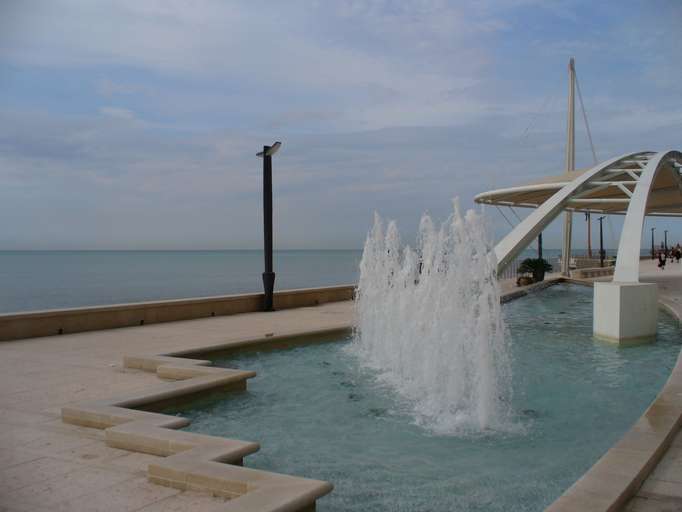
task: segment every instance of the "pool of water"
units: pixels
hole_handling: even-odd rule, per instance
[[[682,345],[676,323],[665,314],[660,317],[657,343],[622,349],[591,338],[592,289],[564,284],[509,303],[503,309],[512,340],[513,393],[512,404],[518,427],[511,432],[488,431],[477,435],[455,436],[437,435],[415,424],[410,406],[381,384],[374,374],[362,369],[349,347],[350,340],[272,351],[254,352],[214,361],[217,365],[255,370],[259,375],[250,381],[248,391],[219,400],[206,400],[175,412],[192,419],[191,431],[261,442],[261,451],[245,459],[246,466],[330,481],[336,489],[317,503],[319,511],[541,511],[579,477],[632,425],[656,395],[669,375]]]

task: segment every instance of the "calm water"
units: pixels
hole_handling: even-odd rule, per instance
[[[7,312],[71,307],[252,292],[262,291],[263,251],[12,251],[6,252],[0,251],[0,312]],[[285,289],[356,283],[361,251],[276,251],[274,258],[276,276],[276,289]]]
[[[503,306],[513,341],[513,406],[517,416],[518,432],[511,434],[487,433],[469,437],[437,436],[415,425],[408,412],[410,407],[388,390],[378,385],[373,374],[360,370],[345,341],[277,351],[245,354],[216,364],[255,370],[259,375],[250,381],[248,391],[223,400],[205,401],[180,412],[193,420],[189,430],[261,442],[261,451],[245,459],[246,466],[332,481],[336,490],[318,503],[319,511],[541,511],[582,474],[627,430],[653,399],[671,371],[681,346],[678,328],[671,318],[662,315],[656,344],[622,349],[591,339],[591,289],[572,286],[556,286],[537,295],[526,297]]]

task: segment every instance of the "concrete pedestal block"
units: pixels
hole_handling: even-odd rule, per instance
[[[656,283],[596,282],[594,286],[593,319],[593,330],[595,337],[624,346],[632,345],[654,341],[656,333],[658,313],[658,292]]]

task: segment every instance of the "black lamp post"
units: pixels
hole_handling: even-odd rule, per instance
[[[603,230],[602,228],[604,216],[598,218],[600,230],[600,252],[599,250],[600,258],[600,267],[604,267],[605,252],[603,246]]]
[[[587,225],[587,239],[588,247],[587,245],[588,253],[588,258],[591,259],[592,257],[591,233],[591,225],[590,212],[585,212],[585,218]]]
[[[264,224],[264,258],[265,268],[262,276],[264,288],[264,296],[263,311],[273,311],[273,295],[275,278],[275,274],[273,270],[273,219],[272,196],[272,157],[281,146],[281,142],[276,142],[271,146],[264,146],[263,151],[257,154],[257,156],[263,158],[263,202]]]
[[[538,258],[542,260],[543,256],[542,233],[539,233],[538,238]]]
[[[667,236],[668,230],[664,230],[664,248],[666,255],[668,251],[667,239]]]
[[[655,227],[652,227],[651,230],[651,258],[652,260],[655,259],[655,248],[654,235]]]

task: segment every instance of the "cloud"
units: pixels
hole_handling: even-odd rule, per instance
[[[99,112],[104,116],[116,119],[125,119],[130,120],[135,119],[135,114],[130,110],[125,108],[109,106],[100,107]]]
[[[149,94],[152,92],[149,87],[136,84],[118,82],[105,78],[99,78],[95,83],[95,88],[98,94],[104,97],[109,98],[120,95],[143,94]]]
[[[679,8],[661,2],[662,13],[648,14],[648,3],[629,2],[613,17],[613,5],[583,1],[487,0],[455,3],[442,0],[343,0],[332,2],[296,0],[284,3],[202,0],[193,3],[123,0],[108,4],[83,0],[58,0],[36,4],[10,0],[2,4],[0,36],[0,216],[20,220],[0,235],[0,248],[73,246],[109,248],[244,247],[260,245],[260,162],[254,155],[265,144],[281,138],[285,145],[275,159],[276,217],[279,247],[360,247],[374,209],[398,220],[409,232],[426,209],[442,218],[449,213],[451,197],[459,195],[465,207],[482,190],[526,182],[562,170],[565,133],[566,57],[575,54],[598,154],[604,158],[627,151],[678,145],[681,116],[676,49],[680,32],[672,21]],[[578,165],[592,161],[580,123],[578,127]],[[558,245],[558,229],[552,228],[546,235],[547,246]],[[499,217],[495,223],[498,235],[508,228]]]
[[[258,90],[268,87],[307,95],[316,108],[306,107],[300,111],[323,111],[320,104],[331,103],[347,111],[345,128],[386,126],[402,118],[402,124],[414,124],[414,118],[400,115],[401,111],[421,109],[421,119],[430,124],[429,115],[439,110],[433,105],[434,97],[443,108],[454,103],[446,94],[461,84],[475,84],[481,70],[489,60],[485,53],[469,44],[472,37],[492,32],[491,20],[480,20],[444,2],[338,2],[332,10],[324,3],[303,1],[272,5],[266,10],[247,2],[200,1],[191,6],[175,2],[142,2],[123,0],[107,7],[79,0],[61,0],[38,8],[16,7],[16,18],[9,28],[0,47],[0,58],[16,64],[38,66],[49,69],[79,69],[128,66],[163,76],[169,81],[192,79],[220,81],[229,84],[239,81],[242,89]],[[97,91],[106,97],[127,94],[149,94],[149,88],[106,77],[98,81]]]

